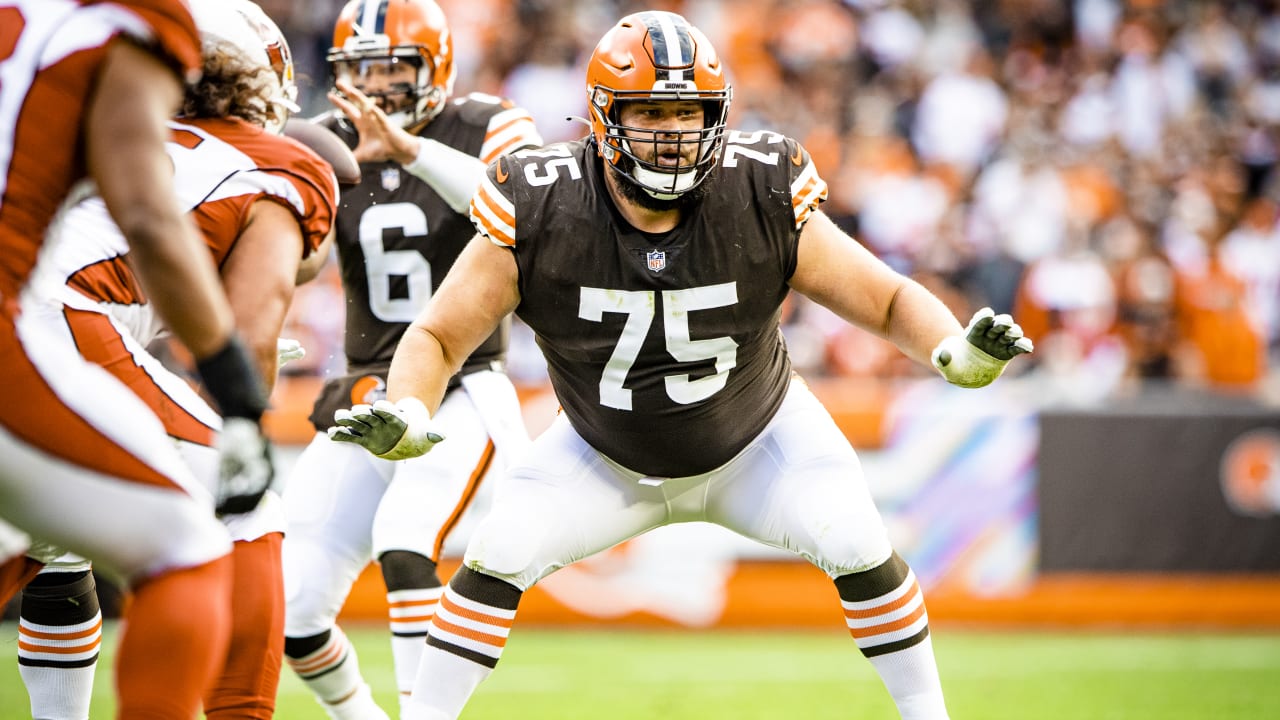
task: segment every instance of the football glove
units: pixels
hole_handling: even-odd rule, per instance
[[[219,438],[219,478],[216,511],[219,516],[245,513],[254,509],[271,485],[274,474],[269,445],[256,421],[242,417],[226,417]]]
[[[299,341],[287,338],[277,338],[277,369],[281,368],[289,362],[293,360],[302,359],[307,353]]]
[[[931,353],[932,363],[947,381],[955,385],[968,388],[978,388],[988,385],[1001,375],[1008,362],[1019,354],[1030,353],[1034,350],[1033,341],[1023,336],[1023,331],[1008,314],[997,315],[988,307],[980,310],[974,315],[962,336],[949,336],[943,339]]]
[[[331,440],[358,444],[379,458],[390,460],[400,460],[423,455],[445,438],[434,430],[429,411],[420,400],[409,397],[394,403],[387,400],[378,400],[372,405],[362,404],[335,411],[334,419],[338,426],[329,428],[327,432]]]

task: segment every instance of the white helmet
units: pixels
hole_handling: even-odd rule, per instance
[[[290,113],[298,112],[297,91],[291,54],[287,41],[278,27],[258,5],[250,0],[190,0],[191,12],[207,48],[209,42],[227,43],[238,49],[253,67],[269,68],[276,80],[264,102],[274,106],[276,111],[266,125],[269,131],[279,134]]]

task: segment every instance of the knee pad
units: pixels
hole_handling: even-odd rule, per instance
[[[437,564],[430,559],[418,553],[404,550],[392,550],[384,553],[378,558],[387,592],[411,589],[433,588],[441,586],[437,571]]]

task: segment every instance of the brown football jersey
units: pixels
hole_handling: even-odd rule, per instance
[[[772,132],[729,132],[718,169],[708,179],[707,195],[685,213],[676,229],[664,234],[641,233],[621,218],[606,188],[595,146],[587,139],[506,155],[491,166],[472,203],[472,221],[491,241],[512,248],[519,268],[521,303],[516,312],[535,332],[558,397],[574,428],[601,453],[632,470],[656,477],[683,477],[709,471],[732,459],[766,426],[782,402],[792,372],[780,329],[781,308],[795,264],[800,228],[827,191],[805,150],[794,140]]]
[[[335,242],[346,303],[345,344],[348,374],[328,380],[311,414],[312,424],[322,430],[332,425],[333,410],[382,398],[392,355],[406,329],[437,288],[475,232],[466,215],[456,212],[430,185],[393,162],[361,163],[361,184],[342,187]],[[503,99],[476,93],[453,100],[418,134],[488,162],[508,151],[542,143],[529,113]],[[488,368],[505,361],[510,325],[506,322],[465,361],[462,373]],[[331,114],[320,120],[354,148],[359,139],[351,126]]]

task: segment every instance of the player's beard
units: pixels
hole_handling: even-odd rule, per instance
[[[691,189],[672,199],[661,199],[653,196],[635,181],[625,176],[615,167],[606,163],[607,171],[614,173],[615,184],[619,192],[627,201],[644,209],[657,212],[676,210],[685,210],[698,204],[707,196],[714,181],[714,171]]]

